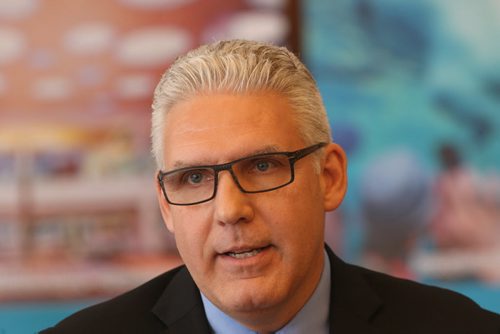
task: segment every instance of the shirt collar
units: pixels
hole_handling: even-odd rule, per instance
[[[323,271],[319,282],[312,296],[292,320],[275,334],[319,333],[328,333],[329,329],[329,310],[331,282],[331,272],[330,263],[328,255],[325,250]],[[214,334],[252,334],[256,332],[250,330],[239,323],[220,310],[213,304],[201,293],[203,303],[208,321]]]

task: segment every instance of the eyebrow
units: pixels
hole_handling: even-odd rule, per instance
[[[228,161],[219,163],[221,164],[228,163],[235,160],[243,158],[250,157],[256,155],[271,153],[283,152],[284,151],[275,145],[269,145],[262,148],[252,151],[247,154],[240,157],[237,157]],[[204,166],[209,166],[220,164],[218,163],[202,162],[187,162],[180,160],[174,161],[172,168],[168,170],[170,171],[183,168],[189,168],[193,167],[194,168]]]

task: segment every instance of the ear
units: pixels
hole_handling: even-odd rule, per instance
[[[325,153],[323,166],[321,172],[322,182],[324,189],[324,206],[326,211],[331,211],[337,208],[341,203],[345,195],[347,188],[347,159],[344,151],[339,145],[332,143],[324,148]]]
[[[174,226],[172,217],[171,213],[171,209],[170,205],[167,201],[164,194],[157,177],[156,178],[157,173],[155,176],[155,181],[157,197],[159,204],[160,209],[163,220],[167,228],[171,233],[175,233],[174,230]]]

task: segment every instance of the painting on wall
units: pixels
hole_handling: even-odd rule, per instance
[[[332,120],[333,139],[345,148],[349,161],[349,190],[346,200],[335,217],[343,237],[341,252],[349,260],[398,276],[434,282],[478,296],[485,305],[499,312],[500,280],[500,121],[500,45],[493,42],[500,32],[500,7],[497,1],[486,0],[477,2],[428,0],[419,2],[344,0],[330,2],[314,0],[303,2],[303,55],[318,82]]]
[[[154,164],[150,156],[150,108],[153,90],[163,72],[178,55],[203,43],[226,38],[248,38],[289,45],[294,43],[290,1],[155,0],[69,1],[18,0],[0,2],[0,269],[0,302],[22,300],[80,298],[99,295],[112,295],[132,287],[179,263],[173,239],[161,222],[154,186]]]

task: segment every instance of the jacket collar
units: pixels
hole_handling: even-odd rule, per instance
[[[164,333],[177,334],[210,333],[209,325],[204,310],[199,291],[194,282],[186,267],[184,265],[174,276],[151,311],[168,326],[168,330]]]
[[[377,333],[370,324],[379,309],[383,306],[381,298],[377,294],[368,284],[364,278],[354,266],[347,264],[337,257],[330,248],[326,246],[327,252],[330,259],[332,274],[332,285],[330,299],[330,332],[335,334],[350,333]]]

